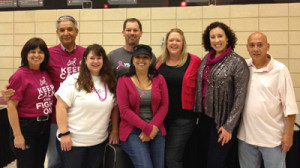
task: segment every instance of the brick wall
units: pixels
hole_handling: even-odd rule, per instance
[[[265,4],[243,5],[208,6],[186,7],[143,8],[94,9],[48,10],[26,11],[16,11],[0,12],[0,86],[2,88],[7,83],[8,79],[19,66],[21,61],[20,54],[22,47],[28,39],[35,36],[43,38],[50,47],[60,43],[55,33],[55,22],[58,17],[66,14],[71,15],[77,19],[79,23],[79,34],[75,43],[85,46],[93,43],[97,43],[103,45],[107,52],[119,47],[125,43],[121,33],[123,21],[127,18],[131,17],[135,17],[141,20],[143,27],[143,34],[140,43],[146,44],[150,44],[153,48],[154,53],[158,56],[161,52],[161,45],[163,37],[171,28],[177,27],[182,29],[185,33],[188,45],[188,51],[202,58],[205,54],[201,42],[201,37],[203,29],[213,21],[221,21],[230,26],[237,33],[238,41],[235,51],[245,58],[250,58],[245,45],[246,45],[249,34],[255,31],[262,31],[268,36],[268,40],[271,45],[270,52],[272,56],[285,64],[290,70],[294,84],[298,106],[300,110],[300,56],[299,52],[300,48],[300,3],[287,3],[283,4]],[[300,124],[300,116],[297,119]]]

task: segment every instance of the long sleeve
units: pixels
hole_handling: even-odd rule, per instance
[[[169,102],[168,95],[168,89],[164,78],[162,78],[164,77],[160,75],[157,77],[159,81],[158,88],[157,88],[161,92],[157,93],[161,95],[161,99],[159,103],[158,108],[150,123],[150,124],[157,125],[155,126],[160,127],[163,123],[163,121],[168,111]]]
[[[140,118],[138,114],[140,102],[140,99],[138,95],[139,94],[135,95],[134,91],[136,91],[136,88],[130,87],[129,81],[131,79],[127,77],[122,77],[118,79],[117,90],[117,97],[120,113],[121,118],[133,126],[139,128],[148,136],[149,136],[153,128],[153,125],[147,123]]]
[[[225,123],[223,126],[227,131],[232,132],[233,130],[237,125],[240,119],[240,117],[244,107],[246,95],[247,93],[247,89],[249,78],[249,69],[245,61],[246,60],[239,61],[240,65],[237,65],[236,69],[234,71],[234,100],[233,105]]]

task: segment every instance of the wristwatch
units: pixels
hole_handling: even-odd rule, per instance
[[[58,136],[58,138],[61,138],[63,136],[71,134],[70,133],[70,131],[68,131],[64,133],[59,133]]]

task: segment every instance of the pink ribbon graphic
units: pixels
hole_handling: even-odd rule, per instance
[[[122,62],[123,61],[118,61],[118,67],[115,69],[119,69],[119,67],[125,67]]]

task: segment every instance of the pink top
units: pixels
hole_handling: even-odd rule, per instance
[[[250,78],[248,86],[248,90],[239,131],[237,137],[241,140],[245,141],[246,143],[258,146],[273,148],[281,144],[282,137],[285,131],[286,119],[287,116],[297,114],[298,112],[292,81],[287,67],[283,64],[271,58],[269,64],[265,67],[258,69],[253,65],[252,59],[247,60],[250,71]]]
[[[68,76],[79,71],[80,62],[83,54],[85,50],[83,47],[76,45],[76,47],[72,52],[68,52],[63,49],[61,44],[58,45],[50,48],[49,49],[50,57],[47,68],[48,73],[51,79],[55,89],[56,92],[60,86],[60,85],[66,78]],[[55,108],[54,107],[53,113],[52,119],[52,123],[56,123],[56,117]],[[54,99],[54,106],[55,107],[56,103],[56,99]]]
[[[163,136],[166,135],[165,127],[164,126],[163,121],[168,111],[168,91],[167,86],[165,80],[162,75],[158,75],[152,79],[151,100],[152,105],[153,117],[149,124],[143,120],[139,117],[140,97],[137,89],[135,85],[132,81],[130,77],[125,76],[118,78],[117,93],[117,97],[120,113],[121,119],[119,129],[119,137],[121,141],[125,141],[130,133],[134,127],[141,129],[148,137],[153,129],[153,125],[157,126],[161,132]]]
[[[54,86],[53,86],[49,76],[48,76],[47,72],[38,70],[33,70],[26,67],[21,67],[10,77],[9,81],[10,85],[9,88],[14,89],[15,93],[11,98],[11,99],[19,101],[17,108],[19,117],[34,117],[47,115],[52,113],[53,102],[54,90]]]

